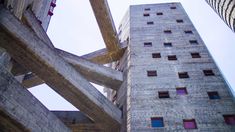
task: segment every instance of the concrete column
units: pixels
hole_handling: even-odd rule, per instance
[[[10,72],[12,68],[12,64],[10,55],[6,52],[6,50],[0,47],[0,65],[2,65],[4,67]]]

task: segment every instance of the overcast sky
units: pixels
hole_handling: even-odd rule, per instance
[[[142,4],[160,3],[169,2],[181,2],[187,13],[204,41],[217,64],[228,81],[232,88],[235,88],[235,53],[235,33],[230,30],[227,26],[212,9],[204,0],[108,0],[110,7],[110,9],[116,26],[117,28],[123,16],[128,9],[129,5]],[[90,5],[89,0],[58,0],[57,5],[55,9],[49,26],[48,33],[55,47],[68,51],[75,54],[80,55],[86,54],[91,52],[105,47],[104,43]],[[45,85],[41,85],[30,90],[45,106],[51,110],[75,110],[77,109],[64,100],[57,94],[52,90]]]

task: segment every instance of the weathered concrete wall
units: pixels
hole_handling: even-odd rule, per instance
[[[27,8],[31,8],[38,20],[41,24],[45,31],[46,30],[47,30],[52,15],[48,15],[51,14],[47,12],[51,11],[53,14],[54,6],[53,7],[51,3],[55,3],[57,1],[55,0],[5,0],[4,3],[7,8],[12,12],[14,13],[14,15],[20,19],[22,18],[23,14],[26,9]]]
[[[226,124],[223,118],[223,114],[235,114],[235,106],[228,88],[225,82],[202,40],[181,5],[177,3],[172,3],[168,4],[159,4],[131,6],[130,11],[130,44],[127,49],[128,56],[127,77],[127,131],[132,131],[136,132],[141,131],[187,131],[183,126],[183,119],[188,119],[195,118],[197,125],[197,129],[194,131],[222,131],[231,132],[235,130],[235,126],[231,126]],[[163,117],[164,123],[164,127],[160,128],[151,128],[151,117]],[[216,100],[210,100],[207,94],[208,91],[217,91],[222,99]],[[176,87],[187,87],[188,95],[176,95]],[[170,97],[171,98],[161,99],[157,96],[159,91],[169,91]],[[212,69],[216,76],[205,76],[202,71],[206,69]],[[190,78],[184,79],[179,79],[178,72],[188,72]],[[147,77],[147,70],[157,70],[157,76],[153,77]],[[200,52],[201,58],[191,58],[191,52]],[[176,55],[178,60],[170,61],[167,58],[168,55]],[[168,48],[164,47],[163,42],[171,42],[173,46]],[[152,53],[161,53],[161,58],[152,58]],[[152,47],[144,47],[144,42],[152,42]],[[197,40],[198,44],[190,44],[188,40]],[[191,30],[193,34],[185,34],[185,30]],[[168,34],[164,33],[164,30],[171,30],[172,33]],[[182,19],[184,23],[177,23],[176,19]],[[162,12],[164,15],[156,15],[157,12]],[[148,25],[147,22],[153,21],[153,25]],[[149,13],[149,16],[143,16],[144,13]],[[170,9],[174,6],[177,9]],[[145,8],[150,8],[150,10],[145,10]]]
[[[0,131],[26,131],[39,132],[37,131],[44,132],[69,132],[70,130],[54,115],[35,98],[31,93],[21,86],[19,82],[14,79],[14,76],[9,73],[4,67],[0,66],[0,120],[1,118],[0,125]]]

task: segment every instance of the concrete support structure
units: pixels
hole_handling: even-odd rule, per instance
[[[235,31],[235,4],[234,0],[206,0],[206,1],[214,10],[221,18],[233,31],[234,33]]]
[[[70,130],[53,114],[34,97],[31,93],[21,86],[19,82],[15,80],[14,76],[8,72],[6,68],[1,65],[0,66],[0,130],[4,132],[15,132],[26,131],[39,132],[37,131],[46,132],[70,132]]]
[[[123,109],[123,119],[121,131],[136,132],[173,131],[220,131],[233,132],[235,129],[235,123],[229,124],[226,116],[235,120],[235,105],[229,88],[205,45],[180,3],[170,3],[168,4],[155,4],[131,6],[123,20],[120,27],[120,40],[123,41],[130,37],[127,49],[122,59],[114,64],[116,68],[123,71],[124,76],[124,80],[123,84],[118,91],[108,91],[108,97],[121,109]],[[188,129],[187,121],[192,123]],[[217,94],[216,99],[212,94]]]
[[[64,124],[70,128],[73,132],[101,132],[106,131],[103,129],[98,127],[98,125],[93,122],[93,121],[88,118],[83,114],[79,111],[52,111],[52,113],[54,113],[60,120],[64,122]]]
[[[85,79],[69,64],[57,54],[58,53],[42,41],[30,30],[16,19],[10,12],[3,8],[1,8],[0,13],[0,34],[1,35],[0,42],[1,40],[0,46],[5,48],[17,62],[19,62],[22,66],[26,67],[31,71],[38,75],[42,79],[52,88],[76,107],[86,114],[97,123],[102,124],[102,127],[106,129],[113,129],[118,130],[120,125],[121,119],[121,111],[112,104],[97,90]]]
[[[109,52],[114,51],[120,50],[119,49],[120,47],[118,38],[116,30],[111,14],[108,4],[107,0],[98,0],[100,1],[94,0],[90,0],[90,3],[94,12],[96,19],[100,29],[102,35],[107,49]]]

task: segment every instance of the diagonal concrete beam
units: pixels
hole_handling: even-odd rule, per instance
[[[81,74],[85,76],[85,78],[94,83],[116,90],[119,88],[123,80],[121,72],[108,68],[104,66],[92,63],[83,59],[82,58],[72,54],[59,49],[57,49],[57,51],[60,55],[77,69]],[[35,16],[31,10],[26,10],[23,16],[23,17],[26,22],[33,30],[36,33],[39,38],[51,47],[53,47],[53,45],[45,31],[44,31],[42,27],[38,22]],[[36,85],[42,84],[43,82],[41,79],[32,74],[33,75],[27,75],[25,81],[23,81],[23,85],[27,88],[29,88]]]
[[[84,59],[80,57],[62,50],[58,49],[56,49],[58,53],[61,56],[69,63],[74,66],[74,68],[78,71],[89,81],[105,87],[110,88],[114,90],[118,90],[121,85],[123,81],[123,77],[122,72],[115,70],[105,66],[93,63]],[[44,81],[33,74],[27,74],[24,79],[22,83],[26,88],[30,88],[44,83]]]
[[[104,128],[111,130],[111,128],[118,131],[120,126],[121,120],[121,111],[116,107],[106,98],[97,90],[85,79],[69,64],[64,60],[61,56],[57,55],[56,51],[50,47],[42,41],[30,30],[25,26],[6,9],[0,8],[0,46],[6,49],[9,54],[23,66],[28,68],[31,71],[36,74],[48,84],[52,88],[58,93],[81,111],[87,115],[97,123],[102,123]]]
[[[54,47],[50,39],[45,31],[32,11],[29,9],[27,9],[23,14],[23,21],[25,21],[25,22],[37,35],[37,36],[49,46],[53,48],[54,48]]]
[[[38,100],[27,90],[21,86],[19,82],[15,79],[13,75],[8,72],[6,68],[0,65],[0,127],[0,131],[7,132],[7,131],[12,132],[24,132],[37,131],[56,132],[54,131],[61,132],[70,132],[69,128],[68,128],[54,115]]]
[[[104,41],[107,49],[110,53],[112,51],[116,51],[120,48],[119,43],[119,38],[118,40],[116,29],[113,20],[108,4],[107,0],[90,0],[90,3],[91,5],[95,16],[98,24]]]
[[[105,66],[93,63],[84,59],[80,57],[62,50],[58,49],[57,48],[57,52],[69,63],[75,67],[84,77],[90,81],[99,85],[106,86],[104,87],[110,88],[114,90],[118,90],[121,85],[123,81],[123,76],[122,72],[115,70],[109,67],[105,67]]]
[[[110,52],[108,52],[106,48],[98,50],[88,54],[81,56],[81,57],[91,61],[95,63],[102,64],[106,64],[116,61],[120,60],[124,53],[127,46],[127,45],[128,44],[124,43],[120,45],[120,49],[116,51]]]

